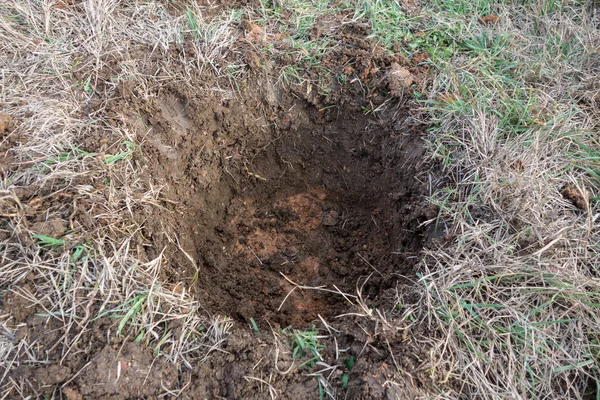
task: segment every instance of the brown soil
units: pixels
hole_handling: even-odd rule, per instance
[[[422,149],[419,129],[407,125],[406,112],[396,108],[375,118],[364,115],[357,104],[346,98],[347,105],[324,114],[299,99],[269,86],[267,90],[278,98],[275,106],[263,99],[260,88],[269,84],[265,82],[248,93],[259,93],[258,99],[247,95],[235,100],[197,94],[182,87],[164,88],[139,128],[149,132],[143,150],[144,177],[150,186],[163,187],[161,206],[147,209],[138,215],[143,223],[149,260],[166,248],[167,263],[164,272],[172,282],[192,282],[196,271],[189,254],[199,270],[195,292],[209,311],[232,316],[248,327],[252,317],[264,332],[271,326],[304,328],[319,324],[319,316],[329,321],[339,314],[356,311],[341,295],[317,290],[294,290],[293,282],[303,286],[336,288],[352,295],[365,282],[363,293],[371,306],[386,303],[396,286],[406,282],[402,276],[412,276],[424,240],[420,223],[435,216],[435,211],[423,205],[424,186],[418,179]],[[250,374],[274,374],[273,348],[252,340],[249,327],[244,340],[235,334],[230,337],[227,357],[214,357],[189,376],[191,382],[189,398],[206,395],[210,398],[264,398],[267,392],[257,392],[260,383],[243,379]],[[386,388],[383,384],[394,374],[385,360],[390,354],[383,335],[379,350],[362,353],[349,387],[349,398],[406,398],[412,398],[411,386]],[[318,391],[316,380],[299,371],[271,384],[285,398],[316,398]],[[368,338],[351,322],[341,324],[351,355],[357,357]],[[400,355],[407,349],[396,339],[393,351]],[[259,369],[252,368],[260,359],[266,360]],[[169,244],[178,243],[182,251]]]
[[[343,297],[314,290],[295,291],[282,303],[293,287],[289,281],[312,287],[337,285],[341,291],[354,293],[359,278],[371,275],[365,290],[372,297],[396,284],[399,275],[413,275],[412,267],[418,259],[423,237],[417,226],[432,214],[417,205],[424,185],[414,179],[422,152],[419,134],[398,123],[394,114],[371,119],[350,106],[324,116],[301,101],[287,99],[284,93],[277,93],[281,106],[273,111],[268,105],[252,99],[224,100],[213,96],[198,98],[184,89],[170,88],[161,93],[141,128],[150,132],[143,147],[145,167],[144,174],[150,185],[163,187],[164,203],[142,215],[145,235],[149,242],[148,258],[152,258],[175,240],[199,267],[198,295],[209,310],[247,321],[275,322],[283,326],[305,326],[317,320],[317,314],[329,317],[341,312],[345,306]],[[169,253],[168,273],[177,281],[191,281],[196,271],[183,250]]]
[[[378,49],[370,51],[365,29],[350,29],[343,38],[357,44],[355,54],[347,50],[336,66],[334,58],[326,61],[333,67],[375,82],[366,93],[358,82],[325,95],[310,93],[305,88],[283,89],[262,70],[250,71],[249,84],[235,98],[223,97],[218,91],[205,91],[206,82],[167,85],[157,89],[151,102],[136,100],[135,84],[123,83],[111,109],[144,139],[135,160],[145,189],[161,188],[160,202],[134,211],[143,231],[138,240],[148,261],[165,252],[161,279],[167,282],[189,286],[208,312],[230,316],[238,322],[225,347],[193,370],[182,370],[151,354],[153,350],[105,335],[114,322],[101,320],[80,341],[89,347],[63,360],[53,344],[59,337],[53,325],[34,315],[36,310],[20,296],[8,295],[3,301],[29,337],[38,340],[41,348],[51,348],[47,368],[22,366],[15,374],[35,382],[35,390],[48,395],[61,392],[67,399],[108,398],[153,398],[170,390],[184,398],[268,399],[269,389],[255,377],[269,383],[281,399],[319,398],[319,384],[303,367],[282,375],[294,362],[274,345],[270,331],[290,326],[303,329],[321,325],[320,316],[341,332],[334,339],[325,339],[324,361],[334,363],[335,347],[346,350],[342,358],[355,358],[347,389],[342,389],[339,372],[332,380],[340,398],[415,398],[421,372],[416,372],[423,350],[410,347],[396,330],[385,330],[373,319],[348,316],[337,320],[339,314],[358,311],[341,295],[316,289],[296,288],[294,284],[338,290],[355,296],[358,286],[370,307],[393,305],[398,286],[405,301],[410,301],[409,277],[413,277],[425,236],[420,223],[437,215],[424,201],[421,129],[409,116],[409,110],[395,100],[374,115],[365,115],[362,107],[382,104],[390,95],[405,96],[411,85],[423,79],[406,61]],[[50,235],[65,229],[60,220],[44,219],[32,226],[38,233]],[[86,138],[81,147],[89,151],[106,151],[107,137]],[[250,318],[258,323],[260,335],[249,327]],[[406,382],[397,380],[400,371],[409,371]]]

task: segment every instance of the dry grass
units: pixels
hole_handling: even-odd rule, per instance
[[[550,1],[515,4],[481,1],[430,2],[416,14],[407,15],[399,3],[365,0],[346,4],[354,21],[368,21],[383,45],[403,41],[429,53],[435,74],[421,114],[432,128],[428,141],[429,156],[446,170],[444,185],[430,196],[440,208],[439,218],[431,222],[440,232],[422,262],[420,302],[408,306],[399,292],[393,314],[372,309],[360,291],[346,299],[358,310],[352,314],[368,337],[387,337],[388,331],[406,333],[425,325],[432,334],[422,339],[431,350],[425,367],[434,385],[430,398],[582,398],[587,389],[598,390],[600,359],[599,198],[598,77],[600,36],[583,3]],[[125,117],[108,118],[108,108],[120,81],[134,81],[139,99],[150,100],[160,85],[176,80],[190,84],[192,77],[207,73],[229,78],[230,87],[213,89],[230,98],[239,90],[245,67],[223,61],[235,52],[242,12],[232,10],[209,19],[207,10],[193,3],[187,12],[174,16],[156,2],[82,1],[80,10],[52,1],[0,1],[1,111],[13,116],[17,125],[0,144],[4,157],[13,157],[18,168],[5,173],[0,184],[1,244],[0,287],[23,304],[39,310],[44,326],[58,334],[54,349],[42,349],[38,340],[17,334],[24,325],[4,309],[0,313],[0,357],[3,390],[14,395],[25,393],[29,383],[6,376],[19,364],[44,365],[50,351],[61,360],[83,349],[82,339],[99,321],[114,318],[106,335],[125,337],[153,348],[156,354],[190,368],[221,346],[233,324],[227,317],[206,315],[184,285],[168,285],[161,281],[162,256],[147,261],[135,238],[141,227],[133,221],[134,210],[157,202],[161,189],[145,190],[139,179],[136,155],[144,133],[132,130]],[[278,18],[276,26],[294,30],[292,58],[305,67],[315,62],[328,43],[310,41],[310,29],[330,3],[312,7],[310,2],[293,0],[290,21],[276,8],[255,10],[256,21]],[[335,368],[321,361],[316,374],[325,396],[336,396],[329,382]],[[110,140],[103,154],[89,154],[77,147],[88,138],[102,136]],[[60,237],[40,238],[39,226],[32,221],[59,221],[65,228]],[[192,35],[195,58],[168,51],[183,42],[183,35]],[[153,53],[182,66],[176,71],[160,67],[148,74]],[[280,81],[302,82],[302,69],[292,65],[281,71]],[[576,208],[563,194],[567,184],[582,194],[583,209]],[[273,398],[278,394],[268,379],[247,376]],[[387,344],[400,379],[412,380]],[[339,356],[334,327],[323,320],[324,327]],[[498,17],[496,24],[481,24],[479,17],[490,14]],[[274,333],[276,345],[283,339]]]
[[[188,27],[184,16],[173,17],[161,6],[153,2],[123,5],[116,1],[83,1],[78,9],[65,3],[50,1],[0,2],[0,31],[2,78],[2,111],[13,116],[16,125],[2,143],[5,157],[14,157],[17,168],[5,173],[0,184],[0,207],[3,219],[0,276],[0,287],[7,289],[3,296],[18,298],[20,303],[37,310],[37,318],[59,338],[52,349],[43,348],[39,339],[16,334],[26,323],[11,319],[8,309],[3,310],[0,347],[3,371],[2,393],[20,394],[28,382],[5,379],[9,371],[20,364],[37,365],[45,363],[50,353],[61,361],[88,345],[83,341],[100,319],[113,321],[106,337],[122,336],[153,348],[155,353],[187,367],[221,346],[232,325],[228,318],[207,315],[184,285],[165,285],[161,280],[162,255],[153,260],[146,260],[135,237],[140,228],[133,220],[134,210],[157,201],[160,190],[144,191],[137,175],[137,166],[134,160],[140,133],[129,128],[125,119],[107,119],[107,108],[121,79],[135,81],[138,96],[148,96],[163,81],[184,79],[195,66],[186,66],[179,75],[165,69],[148,76],[143,71],[155,51],[165,57],[170,46],[179,43]],[[204,65],[227,45],[214,38],[202,37],[197,43],[205,57],[196,62]],[[90,154],[77,147],[91,137],[106,137],[109,141],[104,154]],[[50,237],[33,221],[59,221],[58,237]]]
[[[439,218],[434,222],[445,239],[426,252],[420,281],[426,289],[422,319],[439,332],[439,338],[430,340],[435,358],[430,371],[441,382],[449,380],[453,385],[442,390],[441,397],[466,396],[480,398],[583,398],[586,392],[597,392],[600,348],[600,304],[598,204],[598,186],[593,174],[598,166],[598,88],[590,84],[598,79],[598,46],[600,37],[594,23],[578,3],[552,3],[504,6],[487,2],[454,4],[466,8],[458,10],[447,7],[435,17],[437,23],[458,25],[455,40],[470,49],[438,64],[440,71],[435,79],[427,113],[435,127],[430,137],[431,158],[442,163],[448,173],[448,186],[432,195],[432,201],[440,206]],[[486,12],[499,16],[495,26],[482,25],[464,14],[479,15]],[[563,195],[566,184],[576,188],[583,200],[581,210]]]

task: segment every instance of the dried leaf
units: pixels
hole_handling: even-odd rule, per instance
[[[480,23],[486,25],[492,25],[496,24],[499,20],[499,17],[495,15],[488,15],[481,17],[479,20]]]

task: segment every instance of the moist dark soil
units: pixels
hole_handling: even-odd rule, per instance
[[[318,316],[331,317],[341,313],[348,304],[343,296],[317,290],[296,290],[284,300],[295,284],[309,287],[336,286],[343,292],[354,293],[360,280],[370,276],[364,288],[366,296],[372,297],[395,285],[401,275],[414,275],[413,266],[417,260],[424,236],[418,227],[432,212],[419,206],[424,185],[417,180],[422,150],[418,131],[405,126],[398,112],[369,117],[350,105],[322,114],[301,100],[286,98],[284,91],[277,93],[279,107],[274,110],[268,104],[252,99],[223,100],[216,96],[196,97],[182,89],[172,88],[161,92],[142,128],[150,132],[143,147],[145,167],[144,176],[153,187],[163,187],[164,203],[142,216],[149,258],[154,258],[175,239],[183,250],[169,253],[168,272],[174,280],[190,281],[197,271],[186,254],[191,255],[198,267],[197,294],[208,309],[247,322],[251,318],[264,324],[268,321],[283,326],[306,326],[318,320]]]
[[[333,364],[353,360],[354,366],[339,369],[330,379],[339,398],[414,398],[427,380],[418,366],[427,355],[396,329],[381,326],[375,318],[354,315],[360,311],[353,300],[358,291],[368,307],[399,307],[398,298],[411,302],[411,282],[426,236],[421,224],[437,215],[424,199],[428,186],[423,160],[422,127],[413,121],[405,95],[406,79],[417,80],[417,75],[400,66],[411,61],[390,56],[364,38],[368,33],[362,26],[342,33],[357,49],[326,60],[332,69],[337,68],[375,83],[367,92],[358,81],[323,95],[300,87],[284,87],[264,71],[251,68],[242,87],[233,96],[216,89],[206,90],[209,79],[201,76],[197,82],[175,82],[153,89],[152,100],[141,100],[131,82],[122,83],[110,109],[143,139],[134,158],[144,190],[160,189],[159,200],[134,211],[142,230],[137,238],[142,257],[151,260],[163,253],[162,280],[175,284],[185,283],[209,313],[232,317],[237,323],[221,352],[213,352],[209,359],[190,370],[153,357],[152,350],[105,334],[113,322],[101,320],[82,339],[89,347],[63,360],[53,346],[59,334],[43,336],[54,328],[35,315],[36,309],[21,296],[8,295],[4,300],[29,336],[38,338],[42,348],[49,348],[47,367],[22,366],[16,373],[35,382],[37,392],[58,393],[71,400],[93,398],[153,398],[168,391],[183,398],[264,399],[275,393],[281,399],[318,399],[323,388],[307,367],[298,368],[288,352],[280,351],[289,342],[275,342],[272,333],[287,327],[323,330],[323,319],[339,332],[324,340],[324,361]],[[109,139],[100,136],[85,139],[81,147],[89,151],[103,150]],[[49,232],[60,228],[58,222],[43,220],[38,228]],[[248,60],[257,55],[251,49],[243,54]],[[393,323],[396,314],[391,310],[387,316]],[[381,104],[377,113],[364,113]],[[348,384],[343,384],[342,374],[349,375]]]
[[[171,282],[196,282],[192,289],[209,312],[234,317],[245,330],[237,331],[229,338],[226,357],[214,356],[186,378],[191,382],[187,396],[215,398],[264,398],[269,390],[257,381],[243,377],[260,373],[264,378],[291,365],[291,360],[276,362],[272,345],[252,335],[251,320],[256,321],[261,332],[288,327],[307,329],[320,325],[319,317],[331,322],[340,314],[357,311],[343,295],[330,292],[334,289],[355,296],[358,288],[371,306],[388,304],[397,287],[408,282],[404,277],[413,277],[425,236],[420,223],[435,216],[435,210],[423,204],[421,130],[409,122],[408,111],[397,105],[372,117],[363,113],[359,102],[347,98],[344,105],[322,112],[304,100],[264,80],[238,98],[226,99],[213,94],[198,94],[184,86],[163,88],[137,128],[148,133],[142,148],[143,177],[149,187],[162,187],[161,203],[140,213],[148,260],[165,250],[166,262],[162,273]],[[349,349],[346,356],[359,359],[348,387],[348,398],[412,398],[412,386],[387,388],[384,384],[393,374],[389,364],[389,352],[405,353],[397,332],[386,333],[374,341],[351,319],[335,326],[343,330],[338,346]],[[318,398],[318,381],[303,370],[268,382],[284,398]],[[376,332],[375,326],[363,330]]]

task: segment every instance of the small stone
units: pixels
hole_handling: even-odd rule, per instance
[[[583,210],[587,209],[587,206],[589,202],[589,195],[572,185],[567,185],[563,187],[562,193],[565,198],[569,200],[578,208]]]
[[[339,214],[337,211],[331,210],[332,211],[327,211],[323,213],[321,219],[321,223],[325,226],[333,226],[337,225],[339,218]]]

